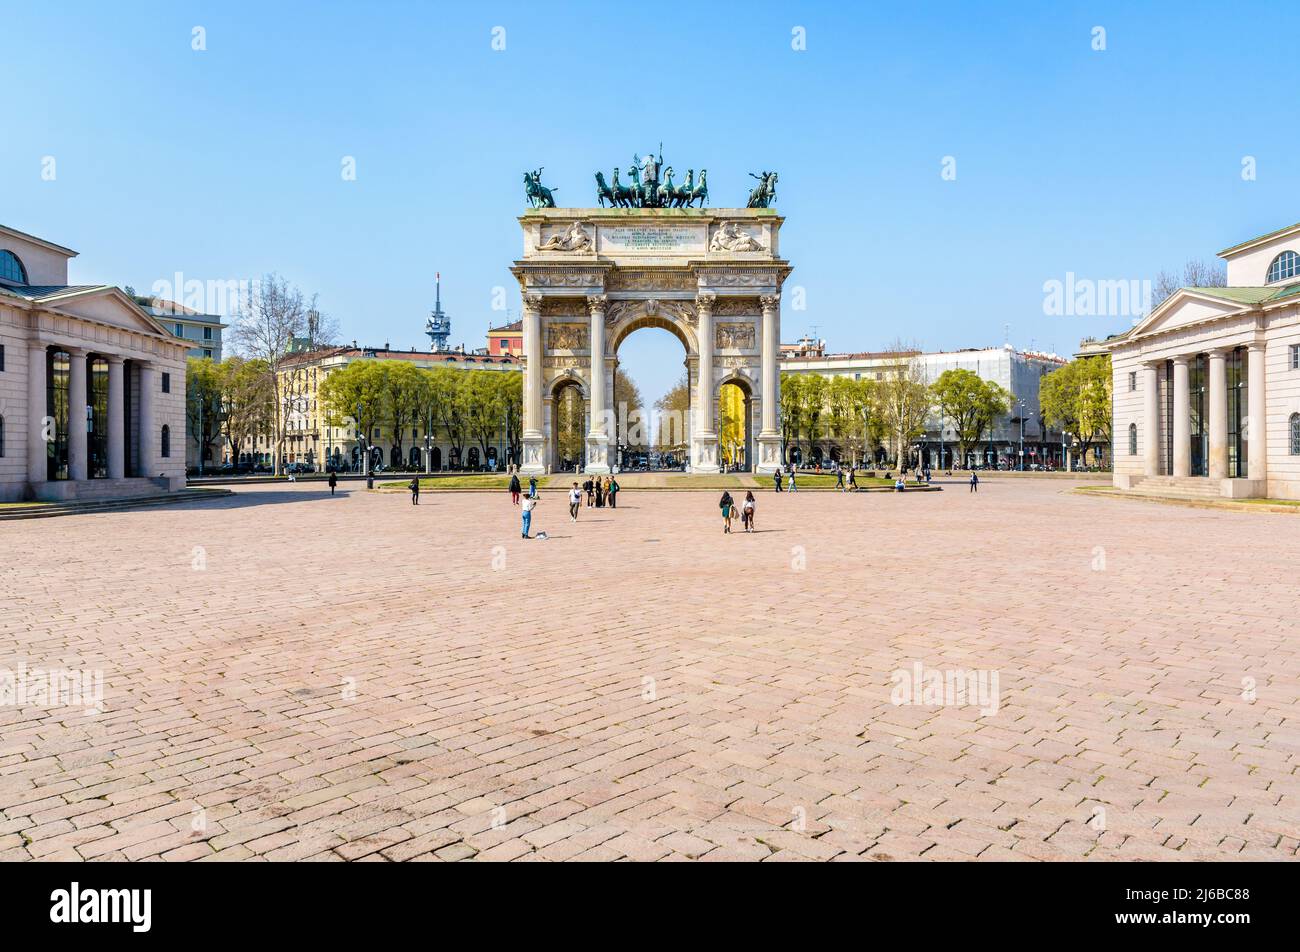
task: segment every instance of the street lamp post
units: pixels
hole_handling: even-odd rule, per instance
[[[1027,407],[1022,399],[1018,404],[1020,410],[1019,414],[1020,434],[1019,457],[1018,470],[1024,471],[1024,414]]]

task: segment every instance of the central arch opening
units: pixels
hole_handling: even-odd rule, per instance
[[[610,404],[615,416],[616,451],[610,454],[622,471],[681,470],[689,458],[692,395],[686,362],[690,345],[679,328],[669,320],[651,314],[621,329],[612,341],[614,360],[613,385],[609,392]]]

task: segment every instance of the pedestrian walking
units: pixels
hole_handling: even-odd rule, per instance
[[[529,483],[529,489],[528,493],[529,497],[536,499],[537,497],[537,481],[535,476],[530,476]]]
[[[789,473],[788,484],[788,488],[790,492],[797,492],[796,475],[796,467],[792,466]]]
[[[851,467],[849,472],[848,483],[848,487],[849,491],[854,492],[858,491],[858,486],[856,482],[856,471],[855,467]]]
[[[969,483],[970,487],[969,491],[972,493],[978,493],[979,478],[976,472],[972,471],[970,481]]]
[[[594,506],[594,484],[593,479],[589,476],[584,482],[582,487],[586,496],[586,504],[589,509]]]
[[[513,505],[520,505],[521,484],[518,475],[512,472],[509,487]]]
[[[733,515],[734,501],[729,492],[724,490],[723,494],[720,501],[720,507],[724,522],[724,534],[731,534],[731,523]]]
[[[845,491],[845,480],[843,470],[837,466],[835,471],[836,473],[836,489],[841,492]]]
[[[412,479],[409,485],[409,489],[411,494],[412,505],[418,505],[419,503],[420,486],[418,477]]]
[[[328,484],[331,496],[335,495],[335,492],[337,484],[337,476],[335,472],[331,471],[328,478]]]
[[[742,522],[744,529],[747,533],[754,531],[756,507],[756,501],[752,491],[747,491],[746,496],[741,508]]]
[[[525,540],[530,538],[530,530],[533,511],[540,501],[538,497],[534,494],[530,494],[521,502],[522,516],[522,536]]]
[[[783,473],[782,469],[779,465],[773,475],[774,481],[775,492],[779,493],[783,491]]]
[[[621,488],[615,478],[611,476],[608,493],[608,499],[610,508],[616,508],[616,501],[617,495]]]
[[[572,522],[576,522],[579,510],[581,508],[582,496],[578,483],[575,481],[569,494],[569,509]]]

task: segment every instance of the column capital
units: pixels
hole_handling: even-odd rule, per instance
[[[120,366],[124,365],[126,359],[124,356],[115,354],[103,354],[104,358],[110,366]]]
[[[1247,344],[1248,353],[1253,354],[1265,352],[1267,346],[1265,341],[1252,341]]]
[[[717,301],[717,294],[709,291],[705,291],[697,294],[696,303],[698,310],[703,313],[707,312],[711,313]]]
[[[1192,355],[1181,354],[1173,357],[1172,359],[1175,366],[1188,366]]]
[[[773,295],[763,295],[759,297],[761,309],[765,312],[775,310],[779,308],[780,304],[780,294]]]
[[[525,309],[534,310],[540,310],[544,297],[541,293],[533,291],[525,292],[522,296],[523,304]]]
[[[603,314],[608,304],[608,295],[602,294],[587,295],[586,302],[588,307],[592,315]]]
[[[1209,358],[1224,360],[1232,351],[1234,346],[1222,346],[1220,347],[1208,348],[1205,352]]]

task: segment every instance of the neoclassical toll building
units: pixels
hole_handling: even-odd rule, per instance
[[[77,252],[0,225],[0,501],[123,498],[183,488],[185,461],[185,360],[188,347],[121,290],[107,285],[68,285],[68,262]]]
[[[523,472],[541,473],[557,465],[555,407],[565,386],[578,387],[589,410],[585,458],[588,473],[609,473],[615,460],[618,435],[610,398],[619,345],[632,332],[647,325],[663,328],[676,335],[685,348],[692,409],[690,425],[691,464],[695,473],[719,471],[718,405],[720,387],[733,383],[743,391],[746,409],[745,457],[757,472],[772,472],[781,464],[779,413],[780,293],[791,268],[778,249],[782,217],[772,208],[543,208],[534,209],[520,217],[525,249],[512,268],[522,293],[522,336],[525,359]]]
[[[1300,499],[1300,227],[1300,223],[1219,251],[1227,266],[1227,288],[1181,288],[1129,331],[1099,345],[1112,354],[1114,378],[1114,480],[1116,487],[1165,490],[1180,494]]]

